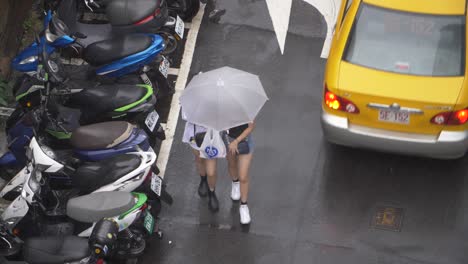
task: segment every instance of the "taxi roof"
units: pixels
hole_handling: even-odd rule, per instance
[[[464,15],[466,8],[466,0],[405,0],[362,0],[366,3],[386,8],[410,12],[441,15]]]

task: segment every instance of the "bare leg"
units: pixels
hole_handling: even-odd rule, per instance
[[[232,155],[232,154],[228,152],[227,156],[228,164],[228,168],[229,174],[231,178],[233,181],[237,181],[239,179],[238,172],[238,159],[237,155]]]
[[[206,176],[206,169],[205,160],[201,158],[200,159],[200,154],[198,150],[192,149],[193,154],[194,154],[197,170],[200,176]]]
[[[209,189],[207,181],[206,167],[205,160],[200,157],[200,152],[194,149],[192,149],[195,159],[197,170],[200,176],[200,182],[198,188],[198,193],[200,197],[205,197],[208,195]]]
[[[227,154],[228,166],[228,170],[232,180],[231,187],[231,199],[234,201],[239,201],[241,197],[240,192],[240,188],[238,164],[238,155],[233,155],[230,153]]]
[[[240,182],[241,201],[242,203],[246,203],[248,199],[249,181],[249,171],[253,155],[251,152],[250,154],[242,155],[238,155],[238,170],[239,174],[238,174]]]
[[[214,190],[216,186],[217,176],[217,160],[215,159],[205,159],[206,171],[208,179],[208,184],[211,191],[213,191]]]

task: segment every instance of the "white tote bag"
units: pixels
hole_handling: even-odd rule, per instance
[[[204,139],[200,148],[200,153],[201,157],[206,159],[225,158],[226,156],[226,148],[219,131],[217,131],[212,129],[208,129],[205,135]]]

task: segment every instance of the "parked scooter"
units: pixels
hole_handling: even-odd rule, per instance
[[[63,65],[55,58],[51,58],[47,52],[43,51],[40,58],[42,62],[38,67],[39,68],[36,79],[29,77],[24,77],[14,90],[18,103],[26,108],[33,108],[40,103],[41,92],[45,92],[54,98],[54,100],[60,99],[60,104],[75,109],[79,109],[81,114],[80,124],[87,124],[111,120],[124,120],[139,124],[141,128],[144,128],[148,134],[164,139],[162,128],[157,121],[159,116],[155,110],[156,96],[159,92],[158,85],[152,86],[141,84],[122,84],[104,85],[91,81],[70,79],[63,71]]]
[[[200,6],[200,0],[168,0],[168,3],[169,15],[174,16],[174,17],[179,16],[185,21],[189,21],[198,13]]]
[[[130,192],[140,187],[147,177],[151,176],[151,187],[158,200],[162,193],[162,179],[151,171],[151,166],[156,157],[154,153],[141,151],[126,154],[108,161],[83,164],[76,169],[67,164],[65,160],[61,160],[55,152],[46,146],[41,144],[33,136],[28,151],[28,163],[3,189],[0,193],[0,197],[6,198],[9,193],[11,203],[4,201],[5,207],[0,219],[6,221],[12,230],[21,221],[32,207],[31,216],[35,225],[40,225],[38,229],[47,229],[49,224],[47,220],[53,217],[61,217],[65,215],[65,209],[70,217],[77,219],[76,211],[70,211],[70,204],[82,198],[70,198],[70,197],[89,192],[98,193],[108,191],[119,191]],[[55,181],[66,182],[65,176],[70,175],[75,192],[65,192],[61,195],[50,188],[54,180],[50,175],[56,175],[61,172],[62,179],[55,177]],[[92,198],[80,204],[84,208],[87,204],[100,203],[107,203],[101,200]],[[73,230],[74,226],[67,222],[60,229]],[[79,236],[89,236],[91,229],[83,229]],[[83,213],[82,220],[91,215]],[[15,197],[10,192],[17,193],[21,194]],[[110,171],[111,166],[116,168]],[[68,201],[67,207],[63,206]],[[95,215],[100,213],[95,211]]]
[[[154,31],[149,20],[144,23],[135,27],[130,27],[130,32],[145,32],[146,34],[124,34],[123,29],[117,29],[109,24],[84,24],[76,21],[77,11],[75,0],[62,0],[57,8],[58,15],[54,15],[49,8],[44,22],[45,28],[44,35],[41,40],[47,39],[47,52],[51,53],[56,49],[69,47],[73,50],[79,52],[73,55],[81,57],[91,65],[88,70],[98,77],[118,78],[134,72],[147,84],[158,83],[165,90],[172,90],[165,79],[169,65],[168,60],[162,57],[155,61],[156,55],[163,52],[167,53],[169,48],[163,33],[159,34],[147,34]],[[38,45],[34,43],[14,57],[12,64],[12,69],[32,74],[36,71],[37,63]],[[137,7],[142,3],[149,3],[153,6],[157,1],[138,0],[137,2],[115,9],[116,17],[119,18],[133,13],[124,11],[129,11],[130,6]],[[148,12],[136,8],[135,13]],[[156,6],[147,7],[151,10],[160,8]],[[153,15],[151,21],[159,20]],[[160,74],[160,67],[164,74]]]
[[[112,261],[119,260],[125,263],[136,263],[146,246],[144,232],[152,235],[152,217],[145,202],[145,195],[136,193],[132,194],[120,192],[105,192],[97,194],[84,196],[71,202],[69,206],[70,216],[76,220],[83,220],[83,213],[89,214],[85,220],[99,220],[93,227],[92,232],[88,238],[69,235],[65,236],[48,236],[27,238],[24,242],[12,232],[7,223],[0,221],[0,255],[17,258],[21,251],[21,259],[30,264],[44,264],[85,263],[89,264],[106,263],[102,261]],[[84,206],[83,202],[89,202],[89,199],[97,199],[103,203],[89,203]]]
[[[79,157],[85,160],[98,160],[133,150],[138,145],[144,150],[148,149],[150,143],[154,144],[154,137],[165,139],[164,133],[158,121],[159,116],[154,109],[155,98],[149,86],[136,87],[127,85],[101,86],[85,89],[70,89],[69,86],[77,86],[76,82],[68,82],[69,87],[56,87],[50,92],[51,83],[49,77],[57,83],[64,79],[59,75],[59,68],[56,63],[48,59],[47,53],[43,51],[42,56],[45,66],[39,72],[45,82],[45,86],[33,85],[29,82],[17,89],[17,99],[22,107],[18,107],[8,120],[6,128],[10,152],[8,152],[0,158],[0,165],[5,166],[24,167],[26,159],[24,148],[33,134],[34,126],[28,113],[40,104],[47,118],[42,120],[42,129],[51,136],[48,144],[55,148],[68,148],[72,147],[80,149],[77,153]],[[145,132],[127,123],[110,123],[98,124],[77,128],[82,124],[86,124],[108,120],[120,120],[130,120],[139,123],[153,138],[150,142]],[[62,97],[68,95],[70,105],[78,108],[68,108],[56,103],[56,96]],[[101,144],[98,151],[95,144],[90,152],[89,146],[84,146],[80,142],[92,139],[97,145]],[[117,140],[121,140],[118,145],[111,149],[105,144],[107,140]],[[72,137],[72,131],[75,134],[70,144],[66,144]],[[138,92],[135,88],[140,88],[141,93]],[[50,100],[51,96],[55,100]]]

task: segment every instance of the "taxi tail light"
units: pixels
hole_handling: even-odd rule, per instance
[[[465,124],[468,120],[468,108],[456,111],[442,112],[434,116],[430,121],[432,123],[438,125],[461,125]]]
[[[325,104],[331,109],[342,111],[349,113],[357,114],[360,112],[358,107],[351,101],[343,98],[329,91],[325,85],[325,89],[324,100]]]

